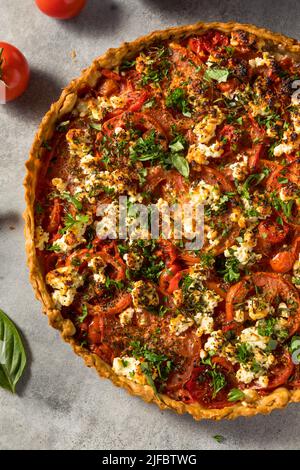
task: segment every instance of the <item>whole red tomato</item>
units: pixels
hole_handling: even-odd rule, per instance
[[[41,11],[47,15],[57,19],[69,19],[79,14],[79,13],[84,7],[86,3],[86,0],[35,0],[37,5]]]
[[[27,61],[23,54],[14,46],[5,42],[0,42],[0,102],[5,103],[13,100],[20,96],[26,89],[28,85],[30,73]]]

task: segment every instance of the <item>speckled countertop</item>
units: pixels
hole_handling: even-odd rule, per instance
[[[89,0],[87,8],[80,16],[68,22],[55,21],[41,14],[35,6],[33,0],[0,0],[0,25],[1,39],[13,43],[23,51],[30,63],[32,75],[29,89],[22,98],[0,109],[0,305],[15,321],[24,335],[29,357],[27,370],[18,387],[18,394],[13,396],[0,388],[0,449],[173,449],[299,449],[300,419],[300,406],[292,405],[286,410],[274,412],[271,416],[217,423],[205,421],[197,423],[188,416],[178,416],[170,412],[164,412],[133,397],[104,380],[99,380],[95,372],[87,368],[83,364],[60,339],[58,333],[48,327],[46,317],[41,314],[41,305],[35,300],[28,278],[24,249],[22,212],[24,208],[23,193],[24,164],[37,126],[52,101],[56,100],[62,88],[98,55],[107,49],[151,31],[173,25],[192,23],[198,21],[236,21],[254,23],[299,39],[300,0],[225,0]],[[222,434],[226,439],[221,445],[212,438],[216,434]],[[72,51],[77,51],[76,59],[72,58]]]

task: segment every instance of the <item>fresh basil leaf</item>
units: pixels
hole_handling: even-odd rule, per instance
[[[209,80],[215,80],[219,83],[226,82],[230,73],[229,70],[221,68],[220,69],[216,68],[208,68],[205,73],[204,75],[204,79]]]
[[[0,386],[14,393],[16,385],[22,374],[26,364],[26,354],[21,338],[15,325],[0,308]]]
[[[186,178],[188,178],[189,174],[189,165],[186,159],[181,155],[176,153],[171,155],[171,161],[172,165],[176,168],[179,173]]]
[[[233,388],[235,389],[230,390],[230,391],[228,394],[228,401],[231,402],[240,401],[244,399],[245,397],[245,395],[243,391],[239,389]]]

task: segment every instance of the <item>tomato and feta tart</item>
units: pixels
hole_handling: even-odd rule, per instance
[[[158,33],[110,51],[68,87],[44,119],[34,144],[28,165],[26,226],[30,269],[33,283],[46,308],[52,325],[60,329],[79,355],[103,375],[145,399],[181,412],[187,411],[197,418],[217,418],[266,413],[291,401],[300,401],[297,348],[300,344],[300,227],[299,216],[300,194],[300,123],[299,104],[295,96],[295,83],[300,77],[300,45],[295,41],[254,27],[231,24],[199,25]],[[136,204],[146,207],[146,220],[155,212],[186,203],[203,206],[203,245],[194,250],[186,243],[188,236],[177,237],[171,227],[166,235],[151,236],[147,225],[138,226]],[[120,199],[126,199],[126,223],[130,230],[120,234],[115,223],[121,216]]]

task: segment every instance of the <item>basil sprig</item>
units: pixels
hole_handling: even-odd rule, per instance
[[[15,325],[0,308],[0,387],[4,388],[14,393],[16,385],[18,382],[24,370],[26,363],[26,353],[19,333]]]

